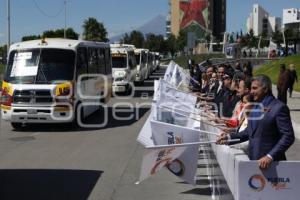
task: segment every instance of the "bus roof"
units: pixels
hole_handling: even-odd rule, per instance
[[[143,50],[146,54],[147,53],[150,51],[147,49],[138,48],[133,51],[136,53],[141,53]]]
[[[130,48],[135,49],[135,46],[131,44],[127,44],[117,43],[113,43],[109,45],[113,48]]]
[[[115,47],[111,46],[111,51],[112,53],[125,54],[130,51],[134,51],[134,49],[130,47]]]
[[[74,50],[78,47],[81,46],[100,47],[105,47],[109,48],[110,47],[108,43],[100,42],[89,41],[79,40],[64,39],[56,38],[45,38],[47,39],[33,40],[16,43],[11,45],[10,47],[10,51],[20,49],[40,48],[50,48],[67,49]]]

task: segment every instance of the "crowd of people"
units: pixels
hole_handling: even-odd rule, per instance
[[[285,152],[293,143],[295,139],[294,132],[291,121],[289,109],[284,98],[288,89],[292,95],[293,85],[297,78],[295,75],[294,65],[290,65],[290,70],[285,69],[284,65],[281,66],[280,80],[284,80],[284,84],[278,83],[278,99],[275,98],[272,92],[272,83],[269,77],[265,75],[260,75],[253,78],[253,68],[250,62],[246,63],[242,65],[238,62],[232,66],[229,64],[221,64],[217,66],[209,65],[206,67],[199,67],[196,63],[191,62],[189,67],[191,79],[190,84],[190,88],[193,93],[199,97],[200,104],[206,110],[216,114],[212,114],[210,120],[224,125],[223,132],[219,137],[217,141],[218,144],[233,144],[227,141],[238,138],[240,142],[249,141],[248,150],[248,155],[251,160],[258,160],[259,167],[263,169],[267,169],[272,161],[286,160]]]

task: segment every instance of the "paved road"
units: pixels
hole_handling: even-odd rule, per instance
[[[88,129],[72,130],[64,125],[40,125],[30,127],[23,132],[14,131],[7,122],[0,119],[0,200],[8,199],[53,200],[67,199],[76,200],[90,199],[95,200],[128,200],[141,199],[146,200],[165,199],[180,200],[184,199],[188,200],[211,199],[211,193],[203,165],[199,164],[199,178],[203,180],[196,186],[187,185],[165,170],[138,185],[133,184],[138,180],[143,151],[143,147],[136,142],[137,135],[149,113],[149,106],[141,106],[142,103],[150,104],[153,93],[153,79],[163,76],[164,68],[152,75],[150,80],[145,81],[143,86],[138,87],[134,97],[123,101],[131,103],[134,107],[134,111],[116,112],[119,117],[135,117],[125,121],[113,120],[112,106],[121,101],[115,98],[110,101],[109,122],[106,127],[99,129]],[[101,113],[99,112],[88,118],[87,123],[99,122]]]
[[[149,107],[153,93],[153,80],[163,76],[164,68],[152,75],[150,80],[146,81],[144,85],[136,88],[134,97],[126,100],[112,99],[109,105],[109,122],[106,127],[97,129],[88,129],[72,130],[64,125],[41,125],[31,127],[22,132],[13,131],[9,123],[0,120],[0,200],[10,199],[52,200],[81,200],[85,199],[98,200],[154,200],[158,199],[171,200],[206,200],[211,199],[211,191],[207,177],[205,165],[202,159],[199,159],[198,170],[198,176],[199,180],[195,186],[186,184],[171,174],[167,170],[163,170],[156,175],[146,180],[139,185],[133,184],[138,180],[143,151],[143,147],[135,141],[138,133],[148,116]],[[292,115],[297,136],[300,136],[298,126],[299,122],[300,94],[295,92],[295,97],[289,100]],[[135,108],[121,113],[119,109],[114,113],[120,117],[132,117],[126,121],[114,120],[112,106],[121,102],[129,102]],[[298,139],[288,153],[288,159],[293,160],[300,160],[300,143]],[[97,112],[87,120],[87,123],[99,123],[101,118],[101,112]],[[223,194],[224,199],[232,199],[231,194]],[[199,158],[204,156],[200,153]]]

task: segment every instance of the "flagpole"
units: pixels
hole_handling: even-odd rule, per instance
[[[201,119],[197,119],[190,116],[185,115],[181,113],[175,111],[170,108],[166,107],[156,106],[159,108],[166,109],[173,112],[185,117],[186,117],[195,121],[205,123],[205,124],[213,126],[219,129],[221,128],[217,127],[217,125],[210,122],[211,121]],[[187,111],[182,111],[185,112]]]
[[[183,110],[179,108],[173,108],[166,106],[158,106],[159,108],[163,108],[168,109],[172,111],[175,109],[177,109],[177,110],[185,112],[191,114],[198,115],[209,118],[209,116],[207,115],[205,115],[202,113],[203,114],[199,113],[188,111]],[[180,113],[178,112],[178,114],[182,114]],[[180,104],[183,105],[185,104]],[[176,112],[175,110],[174,112]]]
[[[217,142],[218,141],[206,141],[204,142],[197,142],[189,143],[173,144],[164,145],[148,146],[144,148],[149,149],[153,149],[162,148],[177,147],[191,146],[196,145],[211,144],[213,144]],[[232,140],[227,140],[227,142],[238,142],[241,140],[239,139],[230,139]]]

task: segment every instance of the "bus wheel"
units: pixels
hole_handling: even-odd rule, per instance
[[[22,123],[20,123],[12,122],[11,125],[15,130],[19,131],[23,130],[24,127]]]

